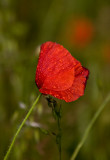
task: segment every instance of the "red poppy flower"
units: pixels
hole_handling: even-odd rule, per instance
[[[78,19],[73,18],[68,24],[67,31],[67,38],[71,44],[78,48],[82,48],[87,46],[91,41],[93,37],[94,33],[94,27],[92,22],[88,19],[84,17],[85,18],[76,18]]]
[[[86,85],[87,78],[89,74],[89,72],[86,68],[82,67],[79,61],[78,61],[73,57],[72,56],[67,49],[65,49],[62,45],[52,42],[47,42],[43,44],[42,44],[36,72],[35,82],[38,87],[40,92],[47,95],[48,94],[53,96],[59,99],[66,100],[64,101],[69,102],[74,101],[84,94],[84,90]]]

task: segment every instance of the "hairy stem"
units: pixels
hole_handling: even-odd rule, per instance
[[[61,140],[62,136],[61,129],[61,117],[58,117],[57,121],[58,129],[58,134],[56,135],[56,139],[58,147],[59,153],[59,160],[61,160],[61,150],[62,152],[61,147]]]
[[[58,130],[56,135],[55,133],[56,139],[56,143],[58,147],[59,155],[59,160],[61,160],[61,140],[62,136],[61,127],[61,116],[62,118],[61,113],[61,105],[58,104],[57,101],[50,96],[46,97],[46,98],[48,102],[48,106],[52,109],[52,114],[54,118],[57,123],[57,126]]]
[[[19,127],[13,138],[8,150],[4,158],[4,160],[8,160],[7,159],[11,151],[17,137],[23,126],[30,115],[33,110],[35,106],[39,100],[41,96],[41,94],[39,94],[39,95],[35,101],[34,102],[32,106],[28,112],[26,116]]]
[[[87,140],[88,135],[90,132],[90,131],[97,119],[100,115],[106,105],[110,100],[110,93],[105,100],[99,108],[93,117],[85,131],[85,132],[81,140],[77,146],[75,150],[72,155],[71,159],[69,160],[75,160],[75,159],[77,156],[80,150],[85,142],[86,138]]]

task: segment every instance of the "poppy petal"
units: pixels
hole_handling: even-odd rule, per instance
[[[55,80],[56,78],[57,80],[57,75],[62,74],[67,71],[72,69],[73,71],[73,68],[76,63],[75,59],[72,56],[63,46],[56,43],[55,43],[48,42],[44,43],[41,47],[40,57],[38,62],[36,74],[36,83],[39,89],[40,88],[43,86],[45,79],[48,79],[53,76],[53,77],[56,76]],[[73,77],[74,79],[74,74]],[[62,76],[63,78],[63,75]],[[62,89],[62,86],[61,87]]]
[[[77,99],[84,94],[84,90],[86,85],[87,77],[88,79],[89,72],[86,68],[82,67],[80,62],[75,59],[69,52],[69,51],[65,49],[62,45],[52,42],[47,42],[43,44],[42,45],[36,72],[36,76],[35,81],[38,87],[40,92],[44,94],[49,94],[57,98],[65,100],[66,102],[70,102],[75,100]]]
[[[88,77],[89,71],[85,68],[80,65],[79,67],[76,67],[76,74],[75,78],[71,87],[67,89],[62,91],[58,91],[45,89],[40,89],[40,92],[45,94],[49,94],[59,99],[66,100],[64,101],[69,102],[77,100],[80,96],[84,95],[84,91],[86,82]]]
[[[58,91],[65,90],[71,87],[73,83],[74,77],[74,68],[71,69],[66,71],[60,71],[60,73],[56,75],[52,75],[51,77],[47,77],[44,82],[42,88],[42,89],[45,88],[43,89],[48,89]]]

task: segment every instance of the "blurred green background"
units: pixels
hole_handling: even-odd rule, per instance
[[[69,160],[75,148],[82,136],[89,122],[100,105],[110,91],[110,0],[39,0],[27,0],[0,0],[0,159],[3,159],[15,132],[36,97],[38,96],[39,92],[35,84],[35,74],[38,58],[40,45],[47,41],[54,41],[61,44],[70,51],[72,55],[80,61],[81,61],[82,65],[86,67],[90,70],[90,74],[85,92],[85,95],[74,102],[68,103],[61,101],[63,110],[62,113],[62,129],[63,133],[62,144],[62,160]],[[42,133],[35,126],[38,124],[49,130],[56,131],[56,124],[51,114],[51,110],[48,106],[44,97],[43,96],[34,111],[31,115],[28,121],[32,124],[35,123],[34,127],[28,124],[24,126],[13,148],[9,160],[43,160],[45,159],[50,160],[58,160],[58,151],[54,140],[49,136]],[[110,160],[110,103],[109,103],[97,121],[79,154],[76,160]]]

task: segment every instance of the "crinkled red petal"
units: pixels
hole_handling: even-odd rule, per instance
[[[47,80],[50,84],[51,82],[52,81],[53,81],[53,86],[57,88],[57,85],[59,89],[62,88],[65,86],[67,89],[66,84],[70,86],[71,84],[67,84],[67,82],[70,83],[68,82],[72,83],[72,82],[74,78],[74,68],[73,70],[75,63],[76,65],[76,60],[72,56],[63,46],[56,43],[50,42],[46,42],[41,46],[41,50],[37,67],[36,74],[36,83],[38,87],[38,88],[42,88],[42,86],[45,86],[47,89],[48,87],[50,88],[52,87],[53,89],[52,85],[49,84],[45,85],[45,84]],[[63,82],[64,79],[63,77],[65,77],[65,81],[66,82]],[[60,84],[57,84],[57,80],[59,83]],[[68,75],[66,76],[66,71]],[[52,77],[54,77],[54,79],[52,80]],[[58,76],[59,81],[57,79]],[[64,85],[63,87],[63,83],[64,83]],[[70,79],[71,76],[71,81]],[[68,73],[69,72],[71,73]],[[65,73],[65,76],[64,75]]]
[[[86,85],[87,77],[88,79],[89,72],[86,68],[82,67],[79,61],[78,61],[73,57],[71,55],[64,47],[56,43],[52,42],[46,42],[41,46],[41,50],[37,67],[36,74],[36,80],[35,80],[40,92],[44,94],[49,94],[57,98],[65,100],[67,102],[75,101],[77,99],[84,94],[84,90]]]
[[[84,92],[87,80],[89,73],[89,71],[85,68],[81,66],[80,66],[76,68],[75,73],[75,77],[73,83],[71,87],[65,90],[61,91],[50,90],[43,88],[40,89],[40,92],[44,94],[49,94],[59,99],[66,100],[64,101],[69,102],[77,100],[80,96],[84,95]]]

